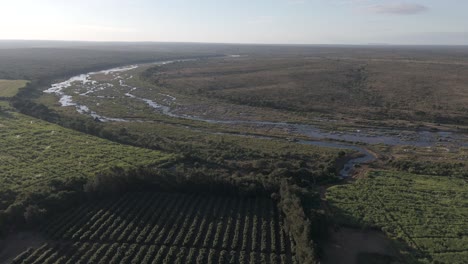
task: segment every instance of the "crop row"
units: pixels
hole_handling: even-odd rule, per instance
[[[46,264],[61,264],[84,263],[91,264],[96,263],[151,264],[162,263],[207,264],[224,263],[228,264],[260,263],[283,264],[295,263],[293,256],[284,254],[266,253],[239,251],[231,251],[200,248],[190,248],[186,247],[146,245],[121,243],[103,243],[77,242],[75,243],[62,244],[56,243],[43,245],[36,250],[28,249],[14,259],[12,263],[17,264],[21,263],[28,264],[33,264],[37,263]]]
[[[222,250],[286,254],[290,254],[293,243],[283,228],[283,220],[277,208],[270,199],[262,198],[245,198],[195,195],[172,193],[129,193],[116,200],[109,199],[84,205],[77,209],[72,210],[55,219],[42,229],[53,239],[78,242],[123,243],[146,245],[169,246],[201,248]]]

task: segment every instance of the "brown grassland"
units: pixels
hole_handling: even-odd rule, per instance
[[[425,58],[410,59],[406,58],[391,58],[384,56],[380,59],[371,57],[329,57],[325,56],[300,58],[284,57],[251,57],[247,56],[236,59],[226,59],[206,60],[168,65],[150,70],[147,74],[155,83],[180,93],[220,99],[231,103],[272,108],[310,114],[312,112],[334,116],[378,120],[396,120],[431,122],[464,125],[468,124],[468,61],[436,60]]]

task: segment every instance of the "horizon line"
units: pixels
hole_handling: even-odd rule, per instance
[[[384,46],[424,46],[431,47],[429,46],[452,47],[462,47],[467,46],[468,48],[468,44],[415,44],[381,43],[372,43],[350,44],[313,43],[274,43],[236,42],[213,42],[191,41],[154,41],[150,40],[146,41],[136,41],[114,40],[116,41],[108,40],[72,40],[50,39],[1,39],[0,37],[0,42],[15,42],[13,41],[32,42],[36,41],[39,42],[57,42],[80,43],[99,43],[106,44],[104,43],[125,44],[159,44],[157,43],[166,44],[195,44],[228,45],[247,45],[270,46]]]

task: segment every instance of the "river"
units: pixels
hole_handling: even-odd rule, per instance
[[[295,140],[296,143],[325,147],[353,150],[362,153],[360,157],[349,160],[339,174],[343,177],[348,177],[352,172],[355,165],[374,161],[376,157],[364,147],[356,144],[370,144],[403,145],[419,147],[431,147],[442,146],[450,148],[468,145],[465,135],[443,131],[422,131],[394,130],[390,128],[366,128],[353,131],[331,131],[307,124],[299,124],[284,122],[267,122],[259,120],[254,121],[209,119],[198,116],[175,112],[172,106],[177,100],[177,96],[160,93],[165,99],[159,102],[153,99],[139,97],[133,94],[135,90],[144,88],[128,85],[126,81],[134,76],[125,74],[144,65],[160,66],[172,63],[182,62],[188,60],[173,60],[171,61],[162,61],[149,64],[130,65],[101,71],[77,75],[65,81],[53,84],[44,93],[55,94],[60,97],[59,101],[63,107],[75,107],[77,112],[81,114],[89,115],[95,119],[104,122],[145,122],[141,120],[133,120],[116,117],[107,117],[93,111],[87,105],[79,104],[73,100],[73,96],[93,96],[94,92],[106,89],[112,89],[115,85],[109,82],[93,80],[93,76],[105,74],[111,76],[113,80],[119,80],[119,87],[127,90],[124,96],[143,102],[156,111],[167,116],[217,124],[265,126],[275,128],[287,129],[292,135],[301,135],[312,139],[310,140]],[[65,91],[72,86],[87,90],[78,94]]]

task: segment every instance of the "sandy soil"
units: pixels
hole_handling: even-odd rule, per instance
[[[18,233],[11,234],[4,238],[0,239],[0,263],[9,263],[18,255],[30,247],[36,248],[39,247],[47,241],[39,234],[32,232],[20,232]]]
[[[374,231],[362,231],[357,229],[345,228],[340,228],[339,230],[332,233],[330,241],[325,245],[324,252],[323,264],[358,264],[357,258],[359,253],[375,253],[397,257],[398,253],[396,249],[393,246],[391,241],[380,232]]]

